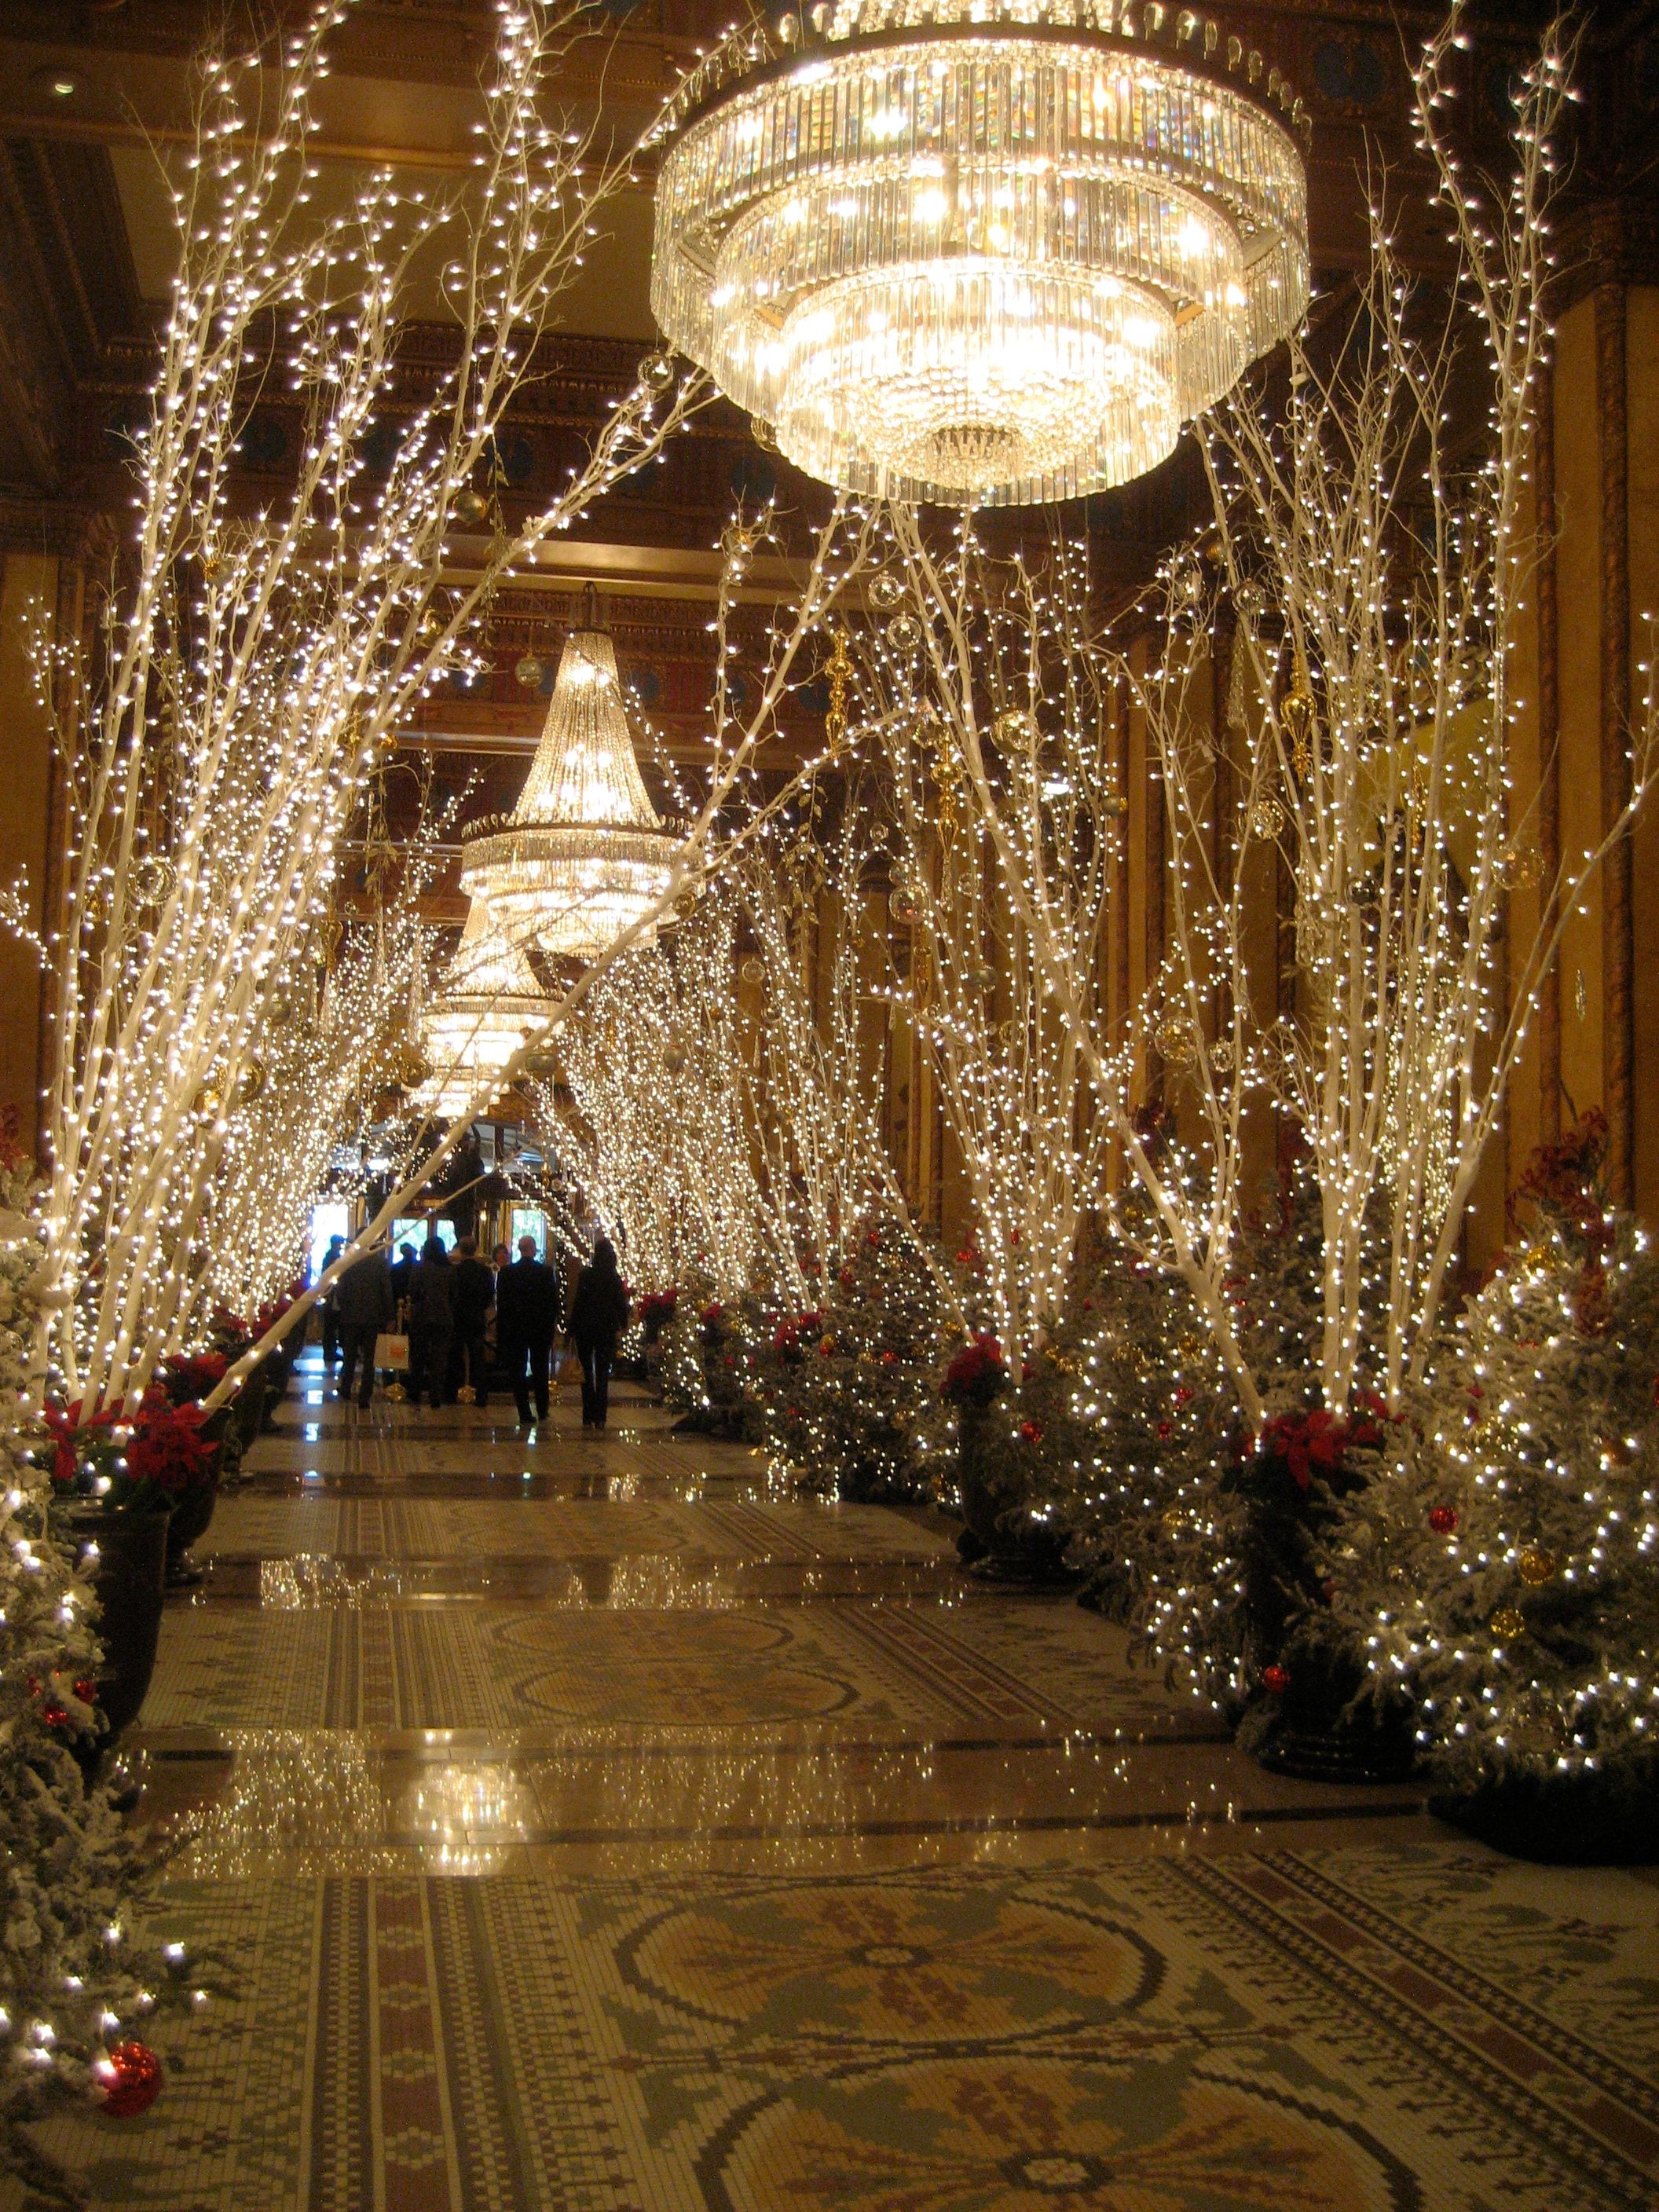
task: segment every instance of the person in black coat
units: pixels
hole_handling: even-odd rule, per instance
[[[359,1405],[366,1409],[371,1402],[375,1371],[375,1349],[378,1334],[391,1328],[396,1309],[387,1254],[381,1249],[362,1255],[337,1279],[334,1302],[343,1355],[338,1395],[343,1400],[349,1399],[359,1360],[362,1367]]]
[[[404,1241],[398,1248],[398,1257],[392,1263],[390,1269],[395,1306],[401,1310],[407,1306],[417,1261],[416,1246],[411,1242]]]
[[[463,1381],[471,1385],[475,1403],[481,1407],[488,1402],[488,1373],[485,1350],[486,1322],[495,1302],[495,1276],[489,1266],[479,1259],[475,1238],[461,1239],[453,1271],[454,1334],[452,1346],[451,1396]]]
[[[521,1425],[532,1422],[531,1393],[533,1389],[537,1419],[546,1420],[549,1408],[549,1357],[559,1322],[560,1295],[556,1273],[537,1258],[535,1240],[527,1235],[519,1240],[520,1260],[501,1270],[496,1279],[496,1330],[498,1353],[511,1382]]]
[[[342,1340],[340,1322],[337,1304],[337,1285],[325,1292],[319,1303],[321,1340],[325,1366],[331,1370],[340,1358]],[[335,1235],[330,1239],[319,1274],[324,1274],[339,1258],[347,1243],[343,1236]]]
[[[630,1308],[626,1289],[620,1279],[614,1247],[607,1238],[600,1237],[594,1246],[592,1260],[579,1278],[572,1304],[568,1332],[582,1364],[583,1428],[603,1431],[608,1413],[608,1385],[617,1340],[629,1317]]]
[[[417,1403],[424,1385],[433,1409],[441,1408],[447,1381],[450,1342],[453,1328],[453,1270],[435,1230],[428,1237],[418,1264],[413,1268],[409,1293],[410,1317],[410,1397]]]

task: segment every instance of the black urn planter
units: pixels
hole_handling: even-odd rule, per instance
[[[177,1586],[200,1579],[200,1571],[188,1562],[189,1548],[206,1532],[216,1507],[220,1476],[216,1466],[180,1495],[167,1518],[165,1579],[168,1585]]]
[[[1522,1771],[1495,1778],[1471,1790],[1436,1792],[1428,1800],[1428,1812],[1498,1850],[1532,1863],[1562,1865],[1652,1865],[1659,1863],[1659,1756],[1615,1758],[1599,1767],[1564,1774]]]
[[[1298,1644],[1294,1639],[1288,1653],[1289,1686],[1268,1705],[1257,1707],[1247,1719],[1240,1737],[1262,1767],[1300,1778],[1342,1784],[1401,1782],[1411,1774],[1417,1760],[1414,1711],[1405,1699],[1381,1707],[1360,1698],[1365,1680],[1364,1669],[1348,1653],[1311,1638]]]
[[[975,1562],[994,1556],[999,1549],[999,1520],[1002,1504],[985,1469],[986,1408],[965,1401],[958,1407],[957,1449],[957,1480],[964,1527],[957,1548],[964,1560]]]
[[[103,1654],[97,1675],[98,1708],[106,1726],[95,1747],[102,1751],[137,1717],[149,1686],[158,1647],[171,1514],[166,1510],[72,1511],[64,1531],[72,1543],[96,1542],[99,1556],[92,1578],[100,1612],[96,1630]]]

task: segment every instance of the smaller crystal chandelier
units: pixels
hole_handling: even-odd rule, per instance
[[[437,995],[421,1014],[422,1042],[432,1074],[415,1096],[417,1105],[451,1117],[464,1111],[477,1096],[486,1079],[500,1074],[529,1038],[550,1023],[556,1010],[538,981],[524,950],[494,921],[483,900],[474,896],[460,939]]]
[[[521,795],[510,817],[486,819],[471,829],[463,844],[461,885],[520,938],[532,937],[550,957],[588,960],[599,957],[624,931],[644,921],[667,890],[682,838],[656,812],[641,775],[625,713],[612,640],[598,627],[595,588],[589,584],[582,622],[564,644],[542,737]]]

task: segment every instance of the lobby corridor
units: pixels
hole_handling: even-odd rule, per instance
[[[58,2123],[51,2138],[90,2175],[94,2203],[176,2212],[1594,2212],[1659,2202],[1659,1887],[1640,1874],[1549,1872],[1504,1861],[1436,1826],[1407,1790],[1338,1790],[1268,1777],[1126,1659],[1120,1634],[1066,1599],[990,1591],[960,1575],[947,1528],[920,1515],[799,1500],[749,1450],[671,1433],[662,1413],[619,1391],[607,1440],[584,1439],[570,1393],[529,1444],[505,1405],[441,1413],[329,1403],[311,1353],[241,1489],[219,1504],[201,1589],[170,1605],[139,1741],[149,1757],[146,1819],[186,1835],[173,1871],[178,1933],[218,1952],[232,1991],[182,2030],[156,2028],[172,2068],[167,2094],[142,2121]]]

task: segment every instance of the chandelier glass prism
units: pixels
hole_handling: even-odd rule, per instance
[[[416,1092],[416,1103],[426,1109],[453,1115],[465,1110],[489,1078],[497,1077],[530,1038],[548,1026],[556,1010],[533,971],[522,944],[514,942],[491,915],[483,899],[472,898],[463,932],[438,993],[420,1016],[422,1046],[433,1073]]]
[[[1182,423],[1212,404],[1304,315],[1309,294],[1304,112],[1277,70],[1212,16],[1133,0],[831,0],[813,9],[807,45],[794,17],[726,42],[684,82],[663,126],[651,298],[661,329],[813,476],[856,492],[961,506],[1042,502],[1123,483],[1152,469],[1172,450]]]
[[[520,940],[532,936],[550,957],[592,960],[650,913],[668,888],[682,837],[657,814],[641,775],[625,713],[612,640],[595,625],[590,586],[587,617],[564,644],[544,731],[522,793],[510,817],[482,821],[463,841],[462,890],[487,902],[491,913]]]

